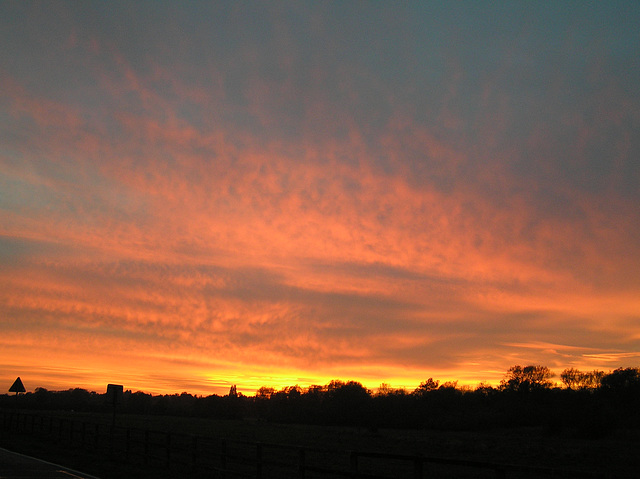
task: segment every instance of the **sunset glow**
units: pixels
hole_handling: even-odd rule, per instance
[[[636,2],[579,3],[477,2],[441,3],[255,2],[6,2],[0,4],[0,381],[6,390],[19,375],[28,390],[82,388],[104,392],[107,382],[154,393],[226,394],[232,384],[247,395],[264,386],[327,384],[331,379],[356,380],[373,389],[382,383],[412,389],[429,377],[461,384],[497,383],[514,364],[543,364],[557,373],[568,367],[608,370],[640,365],[640,13]]]

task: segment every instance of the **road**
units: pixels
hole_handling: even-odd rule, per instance
[[[0,479],[97,479],[96,477],[86,474],[51,463],[0,448]]]

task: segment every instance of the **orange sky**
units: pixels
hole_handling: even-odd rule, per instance
[[[0,386],[20,376],[28,390],[80,387],[103,392],[108,382],[155,393],[225,394],[233,383],[249,395],[261,386],[326,384],[332,379],[354,379],[373,389],[383,382],[412,389],[428,377],[474,385],[481,381],[497,383],[512,364],[544,364],[559,374],[566,367],[609,370],[638,364],[640,353],[640,85],[638,9],[633,3],[590,7],[462,3],[454,6],[314,3],[191,5],[140,2],[135,4],[4,2],[0,10],[0,213]]]

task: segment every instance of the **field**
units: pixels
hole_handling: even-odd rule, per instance
[[[183,436],[221,438],[242,443],[284,444],[318,450],[335,452],[334,456],[327,456],[327,461],[344,461],[348,469],[348,451],[424,456],[501,464],[505,465],[556,469],[557,477],[565,477],[559,470],[576,472],[575,477],[585,476],[589,473],[599,473],[606,477],[636,477],[640,462],[637,452],[640,440],[636,431],[620,430],[611,436],[594,440],[578,438],[566,431],[551,431],[537,428],[497,429],[485,431],[454,431],[381,429],[376,431],[359,428],[289,425],[250,420],[217,420],[164,416],[119,415],[116,419],[117,429],[138,431],[149,430],[173,434],[175,439]],[[68,447],[59,441],[55,442],[22,434],[9,434],[5,432],[2,436],[2,446],[16,449],[60,462],[106,479],[113,477],[192,477],[186,469],[174,466],[168,469],[159,464],[157,468],[152,464],[145,467],[138,461],[113,461],[95,451]],[[427,477],[496,477],[493,473],[477,470],[464,470],[451,466],[431,468]],[[111,424],[112,416],[99,414],[57,413],[56,417],[75,422],[100,423],[106,428]],[[551,471],[524,472],[512,467],[506,477],[547,477]],[[387,462],[370,466],[384,476]],[[398,472],[389,472],[390,477],[401,477]]]

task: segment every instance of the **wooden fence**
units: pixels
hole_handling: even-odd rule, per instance
[[[373,479],[404,478],[415,479],[452,477],[461,478],[496,478],[500,479],[550,477],[604,477],[596,474],[536,467],[528,467],[415,455],[354,451],[345,451],[225,439],[110,425],[76,419],[13,411],[0,411],[0,425],[4,434],[27,434],[107,455],[113,459],[152,468],[165,468],[176,472],[176,476],[194,477],[247,478],[289,478],[312,479],[352,478]]]

